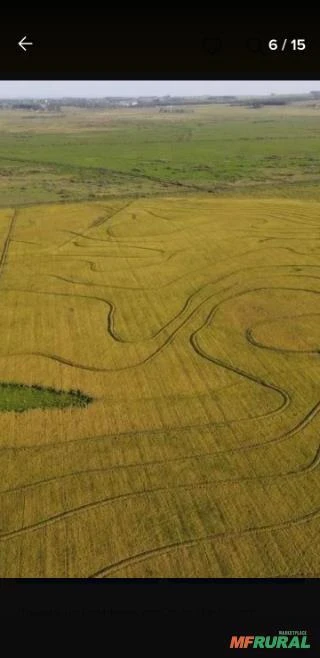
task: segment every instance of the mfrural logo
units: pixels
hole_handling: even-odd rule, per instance
[[[309,649],[311,648],[307,633],[307,631],[279,631],[278,635],[268,635],[264,636],[260,635],[250,635],[232,636],[229,645],[231,649],[246,649],[250,648],[255,649]]]

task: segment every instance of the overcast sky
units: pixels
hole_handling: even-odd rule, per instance
[[[174,95],[225,95],[285,93],[304,93],[313,90],[320,90],[320,81],[278,81],[238,81],[131,81],[107,81],[0,81],[0,98],[29,98],[87,97],[122,96],[162,96],[167,94]]]

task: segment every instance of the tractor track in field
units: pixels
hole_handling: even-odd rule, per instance
[[[5,265],[11,240],[12,240],[12,236],[16,222],[18,212],[15,208],[12,216],[9,222],[9,226],[0,257],[0,277],[2,276]]]
[[[283,403],[279,409],[269,413],[272,415],[277,411],[283,409],[290,401],[286,392],[284,392],[277,388],[267,382],[258,378],[252,377],[250,373],[246,373],[240,369],[236,369],[226,363],[216,359],[215,360],[209,355],[204,355],[208,360],[212,361],[217,365],[225,368],[231,370],[237,374],[244,376],[261,385],[269,387],[274,390],[281,394],[283,398]],[[224,300],[211,310],[205,322],[197,331],[192,334],[193,338],[191,336],[191,341],[193,340],[193,347],[196,347],[196,351],[199,350],[199,346],[197,342],[195,342],[195,338],[194,334],[196,333],[209,321],[213,314],[221,304],[233,298],[246,294],[255,290],[262,290],[260,289],[269,290],[281,290],[278,288],[263,288],[253,289],[239,293],[235,295]],[[38,353],[39,356],[43,356],[49,358],[53,358],[67,365],[72,365],[74,368],[74,363],[68,360],[63,358],[56,355],[50,355],[43,353]],[[295,290],[304,290],[311,293],[320,294],[316,291],[309,289],[284,288],[284,289]],[[190,318],[192,314],[196,313],[197,307],[184,321],[182,324],[184,325]],[[173,339],[172,333],[167,339],[166,343]],[[205,303],[209,299],[205,299],[199,304],[201,305]],[[181,324],[174,332],[175,334],[181,328]],[[157,351],[158,351],[164,347],[160,346]],[[203,352],[200,356],[204,356]],[[146,358],[149,360],[150,356]],[[92,369],[90,366],[88,369]],[[29,290],[25,292],[30,292]],[[46,292],[42,294],[47,294]],[[100,301],[105,301],[104,299]],[[214,423],[211,424],[214,425]]]
[[[107,329],[108,333],[113,340],[126,344],[143,344],[156,338],[174,322],[178,320],[188,309],[193,299],[202,291],[205,286],[201,286],[187,298],[182,308],[166,323],[154,334],[144,339],[133,341],[127,340],[121,337],[114,329],[114,316],[116,311],[116,307],[111,301],[101,297],[68,293],[61,293],[38,291],[34,291],[19,289],[6,289],[8,290],[33,294],[70,297],[99,301],[109,306],[109,311],[107,319]],[[171,340],[177,332],[195,313],[203,305],[212,297],[219,293],[212,293],[200,302],[174,331],[173,333],[168,336],[164,344],[165,346],[168,340]],[[90,370],[90,366],[73,365],[73,361],[49,354],[47,358],[56,358],[74,367]],[[109,369],[91,367],[93,371],[109,371]],[[147,359],[151,358],[164,346],[160,346],[153,354],[148,356]],[[131,368],[146,362],[144,359],[143,361],[132,366],[128,366],[123,369]],[[46,356],[42,353],[33,353],[42,356]]]
[[[74,508],[60,512],[40,521],[25,526],[21,528],[1,533],[0,536],[0,541],[5,541],[17,536],[24,535],[28,533],[59,522],[64,519],[69,518],[87,511],[111,504],[117,501],[143,497],[159,493],[169,493],[181,490],[194,490],[228,484],[240,484],[247,481],[257,481],[274,480],[284,477],[283,475],[271,475],[271,476],[248,478],[229,478],[222,480],[207,480],[185,484],[181,484],[170,486],[155,487],[134,492],[125,493],[104,497],[100,499],[85,503]],[[320,446],[315,456],[310,465],[316,464],[318,467],[320,455]],[[296,473],[289,473],[288,476],[303,474],[307,470]],[[316,514],[320,516],[320,507]],[[238,532],[234,534],[242,534],[242,530]],[[291,520],[286,523],[291,524]],[[270,527],[276,527],[276,525]]]
[[[279,353],[298,354],[296,355],[303,354],[320,354],[320,340],[319,343],[319,347],[314,349],[294,349],[274,347],[261,343],[254,338],[252,334],[253,329],[247,329],[245,334],[247,341],[253,346],[262,349],[268,350]]]
[[[148,467],[163,466],[170,464],[192,461],[199,463],[199,460],[205,460],[209,457],[224,455],[226,451],[208,451],[184,456],[140,462],[116,464],[109,466],[75,470],[59,475],[53,476],[18,486],[0,490],[0,495],[26,491],[54,482],[96,474],[106,474],[121,470],[140,469],[148,469]],[[231,483],[241,483],[249,481],[274,481],[281,478],[303,475],[319,468],[320,464],[320,443],[314,455],[309,462],[286,471],[249,476],[244,476],[210,479],[203,481],[194,481],[190,484],[186,483],[179,485],[169,486],[162,489],[167,490],[183,488],[193,488]],[[288,439],[303,428],[300,423],[299,428],[292,429],[287,436],[278,438],[278,442],[284,438]],[[263,449],[276,440],[272,439],[271,441],[265,443],[259,444],[259,449]],[[129,492],[134,495],[154,491],[159,491],[160,489],[144,490],[142,492]],[[316,406],[316,412],[313,417],[320,411],[320,401]],[[308,417],[308,423],[312,421]]]
[[[132,198],[131,200],[121,207],[122,208],[112,209],[112,214],[105,217],[96,219],[90,224],[85,234],[82,234],[81,238],[82,237],[87,237],[86,233],[89,233],[92,229],[102,225],[113,218],[115,216],[123,210],[124,210],[128,207],[133,203]],[[58,249],[72,242],[74,238],[70,238],[72,239],[67,240],[61,244],[56,247]],[[99,224],[97,224],[97,221],[99,221]]]
[[[114,327],[114,316],[116,311],[116,307],[112,301],[105,298],[91,295],[83,295],[72,293],[55,293],[48,291],[36,291],[24,289],[11,288],[7,288],[6,291],[12,291],[43,295],[74,297],[96,300],[108,305],[110,309],[109,311],[107,323],[109,334],[115,341],[130,344],[144,343],[148,341],[156,338],[185,312],[195,297],[203,291],[208,286],[212,286],[222,282],[229,278],[252,270],[281,268],[298,267],[295,265],[284,265],[282,266],[252,266],[238,269],[223,275],[219,278],[208,281],[200,286],[188,296],[183,306],[178,313],[174,316],[156,332],[146,338],[133,341],[127,340],[118,335]],[[320,295],[320,291],[302,288],[276,287],[264,287],[259,288],[253,288],[237,293],[233,296],[221,301],[221,302],[211,310],[216,311],[219,306],[230,300],[243,295],[260,290],[289,290],[307,292]],[[56,275],[46,275],[53,278],[57,278],[67,282],[81,285],[85,285],[102,288],[107,287],[112,288],[112,285],[108,286],[96,284],[90,282],[86,283],[76,281]],[[301,274],[297,275],[289,272],[288,276],[292,277],[305,278],[320,279],[320,277]],[[205,302],[213,296],[225,291],[229,288],[219,291],[210,295],[197,306],[194,311],[201,307]],[[158,290],[170,284],[166,284],[162,287],[142,289],[143,290]],[[310,265],[306,267],[317,267],[319,266]],[[231,284],[230,288],[237,284]],[[129,288],[134,291],[137,288]],[[189,317],[190,318],[194,312],[192,312]]]
[[[227,302],[253,292],[274,290],[278,291],[283,290],[302,291],[320,295],[320,292],[308,289],[300,288],[263,286],[256,288],[251,288],[234,294],[219,302],[210,311],[206,319],[196,331],[192,332],[189,339],[190,344],[197,354],[218,366],[222,367],[262,386],[279,393],[283,401],[276,411],[281,411],[290,404],[290,397],[288,393],[279,387],[264,380],[233,365],[209,355],[200,348],[196,336],[211,320],[220,307]],[[117,372],[130,369],[147,363],[156,356],[167,346],[171,344],[176,335],[193,317],[198,310],[208,301],[215,296],[231,289],[236,284],[234,284],[217,293],[212,293],[202,300],[153,352],[137,363],[117,368],[103,368],[78,364],[73,361],[59,355],[49,353],[40,351],[26,352],[17,352],[10,354],[14,356],[31,355],[45,357],[65,365],[95,372]],[[113,303],[102,298],[88,297],[107,304],[110,308],[108,316],[108,332],[115,341],[123,343],[134,344],[137,342],[145,343],[145,340],[133,342],[126,341],[115,333],[113,323],[115,308]],[[200,291],[196,291],[192,295],[188,297],[183,308],[178,313],[176,317],[172,319],[156,334],[148,340],[152,340],[158,336],[160,332],[167,328],[173,322],[179,319],[182,313],[186,311],[191,299]],[[59,296],[88,298],[86,296],[78,295],[74,295],[66,293],[49,293],[24,290],[32,294],[39,294]]]
[[[109,207],[106,208],[104,205],[100,204],[95,204],[98,206],[100,205],[101,208],[108,213],[111,208],[111,213],[110,215],[106,215],[103,217],[92,221],[88,228],[87,232],[89,232],[94,228],[100,227],[106,223],[119,213],[132,205],[133,201],[131,198],[130,200],[119,208]]]
[[[9,452],[34,451],[52,450],[52,448],[62,448],[67,449],[74,444],[91,443],[94,441],[106,442],[134,436],[139,437],[145,435],[159,435],[170,432],[175,434],[184,433],[193,429],[208,430],[213,427],[220,426],[224,426],[229,423],[223,422],[211,422],[205,423],[189,424],[177,427],[167,426],[157,429],[132,430],[127,432],[121,432],[104,435],[95,435],[78,439],[72,439],[66,442],[62,441],[47,443],[42,443],[30,444],[26,446],[16,446],[8,445],[0,447],[0,453]],[[266,441],[251,443],[241,446],[228,448],[220,450],[209,451],[205,456],[230,454],[246,452],[255,449],[263,449],[272,444],[279,443],[295,435],[307,427],[313,418],[317,416],[320,410],[320,402],[319,400],[295,426],[274,438],[271,438]],[[185,456],[174,458],[174,461],[193,459],[195,457],[202,457],[203,453],[193,454],[188,457]],[[138,462],[138,464],[145,465],[160,464],[164,460],[158,460],[150,462]],[[257,419],[248,417],[247,421],[253,421]],[[127,467],[129,464],[121,465]],[[136,462],[132,465],[136,466]]]
[[[161,345],[157,347],[154,351],[138,363],[118,368],[103,368],[78,364],[62,356],[45,352],[15,352],[11,356],[33,355],[48,358],[62,364],[81,369],[96,372],[117,372],[130,369],[147,363],[156,356],[167,346],[172,342],[176,335],[191,319],[199,309],[218,293],[211,293],[208,297],[201,301],[164,341]],[[290,404],[290,397],[287,392],[274,385],[269,383],[262,379],[244,371],[231,366],[226,363],[206,355],[205,358],[219,366],[223,367],[260,385],[276,392],[282,397],[282,404],[275,410],[266,415],[272,415],[276,412],[280,412]],[[193,348],[200,356],[204,356],[195,340],[195,334],[203,328],[222,304],[245,294],[263,289],[271,290],[275,288],[257,288],[238,293],[227,298],[213,307],[204,323],[190,336],[190,343]],[[113,320],[114,308],[112,304],[109,311],[108,320],[108,330],[113,329]],[[190,302],[190,298],[188,298],[183,308],[177,315],[176,320],[187,307]],[[111,334],[112,337],[120,342],[126,342],[115,334]],[[110,305],[110,303],[103,299],[90,297],[90,299],[96,299]],[[35,294],[44,294],[59,295],[59,293],[42,293],[31,291]],[[62,296],[73,297],[78,295],[70,295],[66,293],[61,293]],[[219,293],[229,290],[232,286]]]
[[[76,236],[78,237],[97,242],[104,242],[111,246],[118,248],[120,246],[126,248],[130,248],[138,250],[143,250],[155,252],[163,254],[167,254],[166,250],[136,245],[133,245],[127,242],[119,243],[115,240],[116,241],[96,237],[88,236],[88,235],[69,230],[62,229],[62,231]],[[84,246],[82,245],[78,245],[78,242],[76,246]]]
[[[240,375],[245,376],[249,379],[251,379],[253,375],[246,373],[239,368],[219,359],[217,359],[204,351],[199,345],[197,338],[197,334],[211,322],[216,313],[222,305],[230,301],[251,293],[263,290],[266,291],[276,290],[277,291],[288,290],[296,292],[298,291],[307,292],[313,294],[320,295],[320,292],[315,290],[302,288],[294,288],[282,286],[281,287],[263,286],[258,288],[253,288],[236,293],[222,301],[212,308],[206,319],[199,328],[190,335],[190,343],[197,354],[202,357],[220,366],[230,370]],[[290,400],[288,395],[284,390],[282,393],[289,404]],[[263,379],[258,382],[262,385],[266,384]],[[281,388],[276,387],[279,393]],[[267,385],[271,388],[274,386],[269,384]],[[279,351],[287,351],[279,349]]]
[[[25,240],[11,239],[11,242],[26,244],[37,245],[35,246],[41,247],[41,244],[36,242],[28,241]]]
[[[205,303],[217,293],[212,293],[197,306],[190,314],[164,341],[160,346],[143,359],[138,362],[131,365],[123,366],[116,368],[104,368],[80,364],[59,355],[39,351],[25,352],[19,352],[11,353],[11,356],[38,356],[50,359],[58,363],[82,370],[86,370],[94,372],[118,372],[128,370],[145,364],[149,362],[161,352],[166,347],[172,342],[175,336]],[[78,295],[74,295],[66,293],[49,293],[24,290],[23,292],[38,294],[72,297],[81,297]],[[82,296],[85,298],[98,300],[108,304],[104,299]],[[112,318],[112,307],[109,313],[109,322]],[[119,337],[118,342],[126,343],[128,342]],[[145,340],[137,341],[143,344]],[[114,336],[110,336],[115,340],[117,340]],[[225,290],[229,290],[231,286]],[[179,317],[181,310],[178,315]],[[134,342],[130,344],[135,344]]]
[[[152,287],[130,286],[119,286],[111,284],[101,283],[96,283],[89,281],[83,281],[51,274],[47,275],[53,278],[60,279],[68,283],[103,288],[107,288],[123,290],[140,291],[157,291],[170,286],[190,275],[192,273],[188,272],[162,285]],[[216,283],[225,279],[226,278],[254,270],[266,270],[271,269],[273,276],[280,276],[273,272],[275,270],[284,268],[286,269],[291,268],[295,271],[307,268],[315,268],[319,269],[320,265],[290,264],[286,265],[278,265],[262,266],[256,265],[247,267],[243,267],[223,275],[221,278],[209,281],[203,284],[203,286]],[[297,274],[290,272],[285,276],[304,278],[320,279],[320,276],[306,275],[301,272]],[[96,270],[90,267],[91,271],[99,273],[108,272],[108,270]],[[203,271],[212,265],[206,265],[194,271]],[[182,252],[178,251],[173,253],[176,255]]]
[[[226,362],[211,356],[199,347],[195,331],[190,338],[190,342],[193,348],[198,355],[207,360],[238,375],[276,392],[281,395],[283,399],[283,403],[279,409],[283,410],[291,403],[291,397],[287,392],[275,385],[269,383],[262,379]],[[271,415],[275,412],[271,412],[270,414],[265,414],[264,417]]]
[[[320,266],[314,265],[295,263],[281,266],[280,265],[260,266],[252,266],[245,268],[241,268],[225,275],[226,277],[254,269],[264,268],[268,269],[293,267],[311,268]],[[82,255],[70,254],[54,254],[54,258],[72,258],[79,262],[79,256],[85,262],[89,264],[91,271],[98,272],[108,272],[108,270],[96,270],[96,261],[90,261],[84,260]],[[163,285],[162,287],[173,284],[186,277],[197,272],[201,272],[212,267],[212,263],[193,269]],[[269,247],[262,247],[264,248],[252,249],[235,255],[233,260],[255,253],[260,253],[263,251],[270,251]],[[130,259],[134,257],[124,256],[100,254],[88,254],[91,256],[97,256],[100,258],[117,258]],[[276,250],[292,251],[300,255],[311,255],[304,252],[298,252],[288,247],[279,247],[272,248]],[[68,279],[64,277],[63,280],[72,283],[77,283],[85,285],[100,285],[89,282],[86,283],[74,280]],[[174,256],[179,254],[187,249],[183,249],[171,253],[165,262],[168,262]],[[133,290],[138,288],[123,286],[107,286],[103,284],[106,287]],[[228,257],[221,259],[214,264],[220,264],[223,262],[230,261],[230,255]],[[142,288],[145,290],[157,290],[161,287],[155,288]],[[139,266],[137,269],[153,266],[149,265]],[[135,257],[144,260],[142,256]],[[49,275],[53,277],[58,275]]]
[[[320,507],[312,512],[288,521],[249,527],[242,530],[209,534],[201,537],[174,542],[163,546],[141,552],[108,565],[95,572],[86,577],[93,578],[105,577],[126,567],[138,564],[153,557],[167,554],[181,548],[186,548],[198,546],[201,544],[208,543],[225,539],[237,539],[242,536],[250,535],[272,530],[290,529],[293,526],[302,525],[320,517]]]
[[[265,321],[256,323],[253,327],[246,329],[245,335],[248,342],[252,345],[261,349],[266,349],[280,353],[283,352],[287,353],[302,354],[320,354],[320,336],[319,339],[319,347],[316,349],[293,349],[274,347],[267,345],[256,340],[253,334],[256,327],[267,324],[269,325],[280,320],[295,320],[298,318],[305,318],[317,316],[320,316],[320,313],[315,312],[313,313],[309,313],[299,314],[287,316],[281,316],[273,317],[272,321]],[[311,278],[320,278],[320,277],[308,277]]]

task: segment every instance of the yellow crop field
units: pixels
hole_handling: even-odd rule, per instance
[[[72,203],[33,205],[0,209],[0,283],[1,305],[0,381],[28,386],[63,391],[79,390],[91,400],[87,405],[30,409],[25,413],[4,410],[0,415],[1,508],[0,577],[270,577],[319,576],[320,489],[318,485],[320,420],[320,273],[319,202],[280,198],[215,197],[205,193]]]

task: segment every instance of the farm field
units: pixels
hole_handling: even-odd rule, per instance
[[[0,115],[0,291],[1,298],[0,391],[0,470],[1,474],[0,577],[278,577],[319,576],[320,491],[319,486],[320,446],[320,231],[320,133],[318,112],[310,106],[258,109],[199,106],[191,114],[159,115],[153,111],[77,112],[53,116],[4,112]]]

